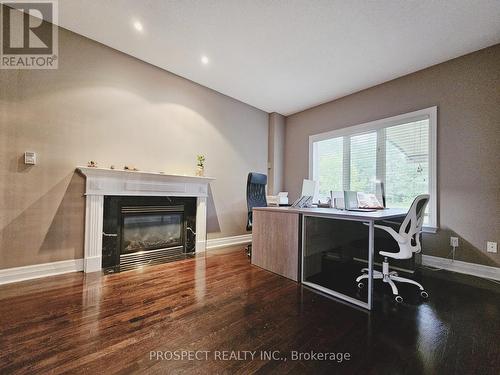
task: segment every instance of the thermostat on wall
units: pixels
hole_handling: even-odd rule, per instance
[[[24,154],[24,163],[27,165],[35,165],[36,163],[36,153],[34,152],[29,152],[27,150]]]

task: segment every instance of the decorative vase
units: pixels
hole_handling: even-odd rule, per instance
[[[204,166],[202,166],[198,165],[196,171],[196,176],[203,177],[204,175]]]

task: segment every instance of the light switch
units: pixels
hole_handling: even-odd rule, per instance
[[[36,165],[36,154],[37,153],[33,152],[26,151],[24,154],[24,163],[27,165]]]

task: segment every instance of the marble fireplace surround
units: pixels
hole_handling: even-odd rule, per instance
[[[85,220],[84,273],[100,271],[102,267],[102,242],[104,197],[108,195],[123,196],[160,196],[183,197],[197,197],[196,224],[196,252],[206,251],[206,232],[208,185],[215,178],[166,174],[150,172],[134,171],[89,167],[77,167],[77,171],[86,177],[86,186],[85,195],[86,199]]]

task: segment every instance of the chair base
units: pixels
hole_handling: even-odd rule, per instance
[[[250,244],[252,243],[248,244],[246,248],[245,248],[247,256],[250,258],[251,258],[252,244]]]
[[[389,284],[395,297],[396,302],[400,303],[404,300],[399,294],[399,292],[395,282],[400,282],[405,283],[412,284],[418,287],[420,291],[420,295],[424,298],[428,298],[428,293],[424,289],[422,285],[414,280],[398,276],[398,273],[394,271],[389,271],[389,264],[386,258],[383,263],[383,272],[373,270],[373,280],[381,279],[385,283]],[[363,274],[356,278],[356,283],[358,283],[358,287],[362,288],[364,285],[361,280],[368,279],[368,268],[364,268],[361,270]]]

